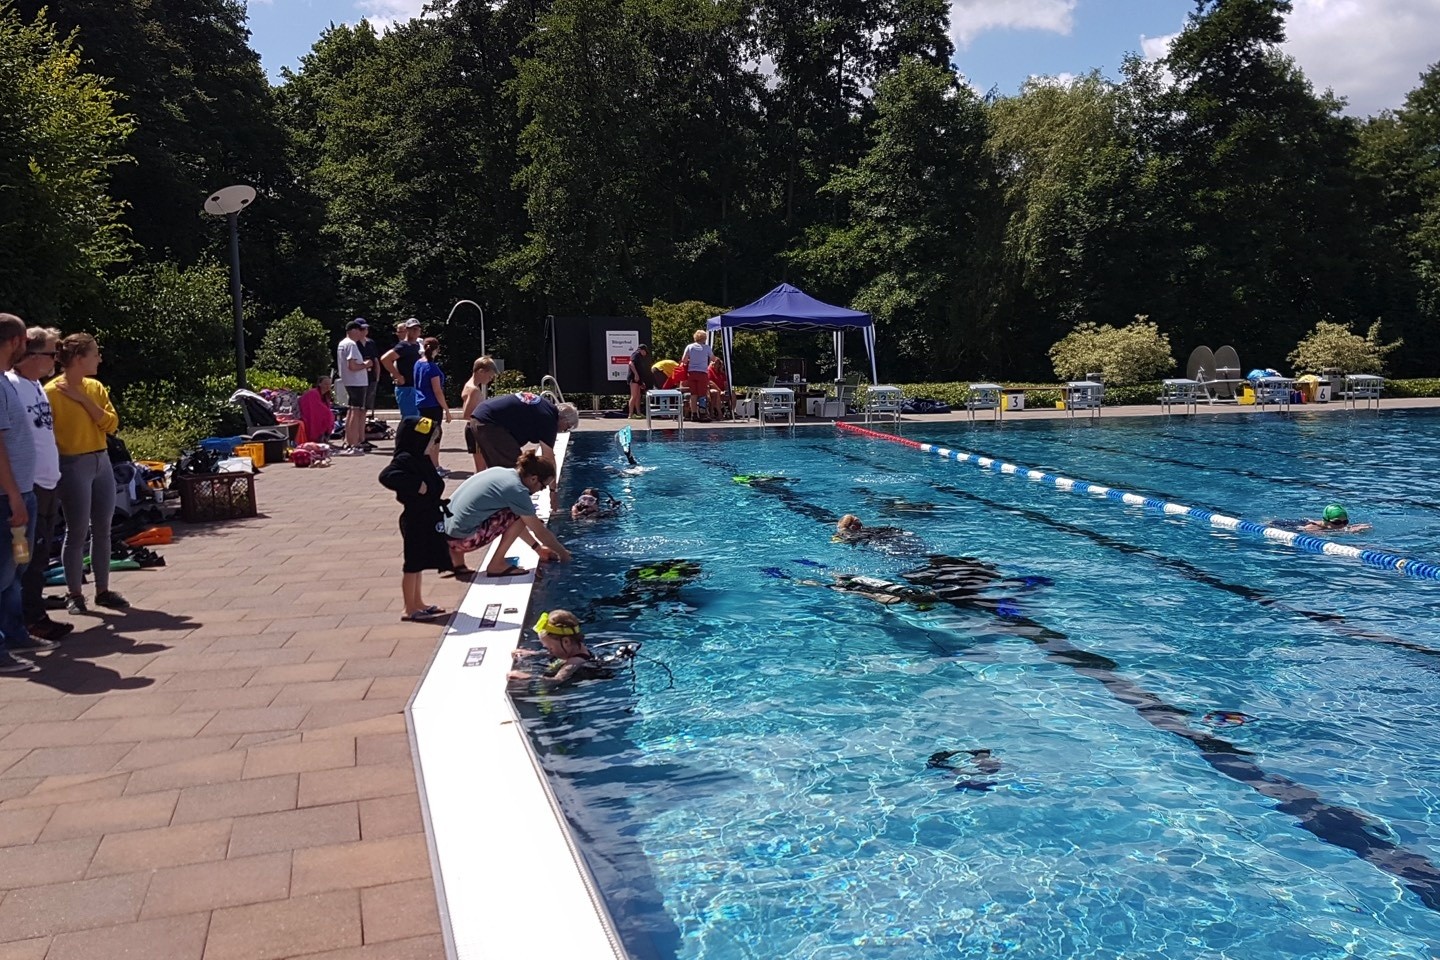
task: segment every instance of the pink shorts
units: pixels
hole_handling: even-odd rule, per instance
[[[462,539],[449,538],[448,542],[452,552],[469,553],[486,545],[501,536],[508,527],[519,518],[509,508],[500,510],[484,521],[478,529]]]

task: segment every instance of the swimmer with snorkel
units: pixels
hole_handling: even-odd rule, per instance
[[[1350,524],[1348,514],[1345,508],[1338,504],[1330,504],[1324,510],[1321,520],[1306,520],[1304,525],[1299,528],[1300,532],[1309,533],[1362,533],[1372,529],[1371,524]]]

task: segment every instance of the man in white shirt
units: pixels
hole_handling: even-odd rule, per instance
[[[45,607],[43,593],[54,530],[59,511],[57,488],[60,477],[59,455],[55,440],[51,407],[41,382],[55,373],[59,331],[52,328],[30,327],[26,332],[26,350],[6,376],[14,386],[25,411],[35,447],[34,493],[36,501],[30,563],[22,575],[22,606],[24,618],[31,636],[47,641],[57,641],[75,629],[72,623],[51,620]]]
[[[345,431],[345,448],[341,453],[352,454],[363,454],[366,407],[366,394],[369,382],[368,372],[373,361],[366,359],[360,345],[368,327],[363,319],[357,318],[347,324],[346,333],[337,346],[337,371],[346,394],[347,412]]]
[[[692,343],[685,347],[680,360],[680,365],[686,372],[686,381],[689,393],[688,403],[691,420],[698,420],[699,400],[708,396],[709,382],[708,370],[714,354],[707,342],[706,330],[695,330]]]

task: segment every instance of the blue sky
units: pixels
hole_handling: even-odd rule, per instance
[[[951,0],[952,31],[957,45],[957,65],[978,89],[1013,93],[1031,75],[1065,76],[1097,68],[1114,77],[1126,52],[1142,52],[1157,57],[1194,7],[1192,0]],[[1419,73],[1440,57],[1440,0],[1294,0],[1286,48],[1319,88],[1331,87],[1350,100],[1350,112],[1364,114],[1399,105],[1405,93],[1416,84]],[[329,23],[356,22],[365,16],[381,27],[420,13],[425,0],[248,0],[252,40],[270,76],[277,79],[282,66],[294,66]]]

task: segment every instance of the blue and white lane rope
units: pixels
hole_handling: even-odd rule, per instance
[[[1324,538],[1268,526],[1247,520],[1124,491],[1089,482],[1056,475],[968,452],[870,430],[852,424],[836,422],[841,430],[895,443],[962,463],[968,463],[999,473],[1024,476],[1032,481],[1049,484],[1062,491],[1092,495],[1131,506],[1140,506],[1174,516],[1182,516],[1204,521],[1214,527],[1269,540],[1303,552],[1357,560],[1370,567],[1398,572],[1410,577],[1440,581],[1440,564],[1380,551],[1341,544]]]

